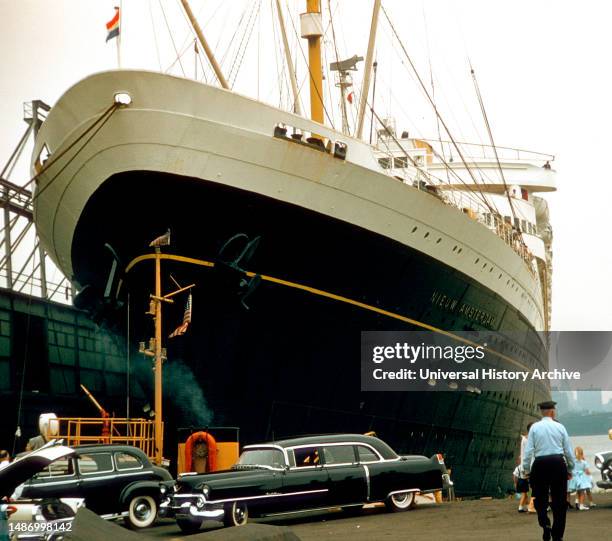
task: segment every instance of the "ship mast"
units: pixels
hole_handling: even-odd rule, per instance
[[[294,102],[293,105],[293,112],[299,115],[302,115],[299,99],[299,93],[295,71],[292,61],[282,12],[280,2],[280,0],[276,0],[277,13],[282,37],[287,67],[289,73]]]
[[[215,58],[194,15],[187,0],[181,0],[182,5],[195,33],[198,38],[216,75],[219,82],[224,89],[228,89],[230,88],[222,72],[220,67]]]
[[[323,34],[320,4],[320,0],[307,0],[307,12],[300,15],[301,29],[301,37],[308,40],[309,71],[310,77],[310,89],[311,119],[316,122],[323,124],[324,120],[322,76],[320,39]]]
[[[375,0],[374,5],[371,23],[370,34],[364,70],[364,77],[358,112],[358,123],[355,137],[362,138],[366,104],[369,91],[370,78],[372,70],[374,48],[377,29],[377,22],[381,4],[381,0]],[[373,109],[374,104],[371,104]]]

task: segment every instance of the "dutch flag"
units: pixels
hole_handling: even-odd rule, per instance
[[[115,7],[115,14],[113,18],[106,24],[106,26],[108,33],[106,38],[106,42],[114,38],[119,36],[120,32],[120,11],[119,7]]]

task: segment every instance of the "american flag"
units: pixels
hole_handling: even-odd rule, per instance
[[[177,327],[168,337],[171,338],[182,335],[186,332],[191,321],[192,311],[192,296],[190,292],[187,301],[183,318],[182,324]]]

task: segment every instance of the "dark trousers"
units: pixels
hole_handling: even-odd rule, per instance
[[[550,522],[547,516],[547,510],[549,503],[549,493],[551,498],[551,507],[553,515],[553,522],[551,530],[553,541],[561,540],[565,531],[566,515],[566,509],[567,477],[568,473],[566,464],[562,456],[553,455],[536,458],[531,469],[530,482],[532,489],[532,494],[535,499],[534,504],[537,512],[539,525],[545,530],[550,527]]]

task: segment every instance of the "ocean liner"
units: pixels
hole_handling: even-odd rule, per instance
[[[547,330],[550,317],[551,233],[546,202],[536,194],[554,190],[553,157],[515,149],[418,139],[397,133],[392,120],[379,118],[375,144],[324,125],[321,111],[311,119],[254,100],[226,89],[171,75],[137,70],[116,70],[91,75],[74,85],[58,100],[40,129],[33,154],[33,170],[36,175],[35,220],[43,247],[79,290],[77,305],[88,310],[95,320],[125,332],[128,311],[131,323],[129,338],[135,343],[151,336],[150,321],[144,316],[154,284],[151,239],[171,229],[171,245],[162,249],[163,289],[172,288],[171,277],[181,284],[193,284],[193,316],[188,333],[165,342],[169,365],[179,360],[192,370],[201,386],[215,424],[239,425],[243,442],[305,433],[375,431],[404,453],[444,453],[461,493],[498,493],[510,486],[520,429],[536,415],[536,403],[550,395],[544,383],[521,384],[506,392],[360,392],[360,333],[364,330],[492,330],[509,332],[501,350],[532,368],[546,367],[546,348],[536,332]],[[301,24],[313,62],[321,32],[319,3],[311,1]],[[164,334],[167,338],[183,315],[179,301],[164,316]],[[319,82],[313,74],[311,105],[316,110]],[[165,410],[171,416],[173,397],[166,395]],[[363,73],[371,70],[370,53]]]

